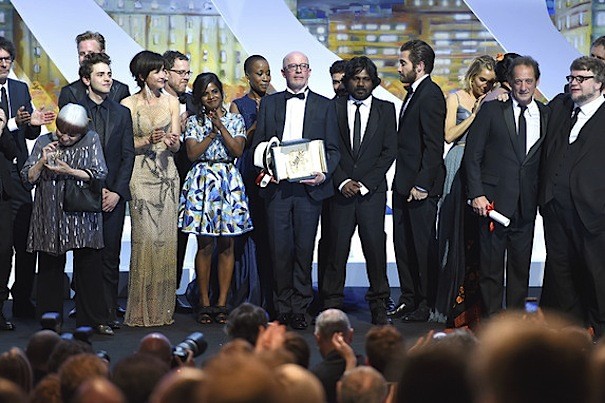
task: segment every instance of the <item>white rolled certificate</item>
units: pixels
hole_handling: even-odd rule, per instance
[[[504,227],[508,227],[510,224],[510,219],[502,214],[498,212],[495,210],[489,210],[488,215],[491,219],[504,226]],[[467,200],[467,204],[470,206],[472,205],[471,199]]]

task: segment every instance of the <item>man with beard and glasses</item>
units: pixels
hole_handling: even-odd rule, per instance
[[[602,133],[605,122],[605,98],[601,95],[605,81],[605,62],[595,57],[580,57],[572,62],[567,79],[571,93],[559,95],[548,104],[552,111],[548,125],[548,134],[544,146],[539,195],[540,211],[544,219],[544,232],[547,256],[545,266],[541,306],[557,309],[572,315],[594,330],[595,336],[600,337],[605,330],[605,241],[605,189],[602,185],[602,173],[605,169],[605,138]]]
[[[420,40],[412,40],[401,45],[398,71],[408,93],[403,103],[399,117],[396,169],[393,185],[393,239],[400,284],[401,294],[397,307],[388,313],[394,317],[403,317],[403,321],[427,321],[436,283],[437,247],[435,240],[435,224],[438,200],[443,190],[445,171],[443,159],[446,104],[442,89],[429,77],[434,65],[435,53],[428,44]]]

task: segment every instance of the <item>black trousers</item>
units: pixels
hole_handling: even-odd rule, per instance
[[[305,313],[313,298],[311,273],[314,247],[322,202],[311,199],[308,195],[303,184],[283,182],[270,200],[267,200],[267,217],[269,240],[275,282],[274,303],[276,311],[281,314],[292,313]]]
[[[492,315],[502,310],[504,287],[505,255],[506,254],[506,308],[522,309],[528,293],[529,277],[535,220],[521,220],[518,210],[511,218],[511,223],[507,228],[495,222],[493,233],[489,229],[490,218],[481,217],[479,225],[480,259],[480,289],[487,315]]]
[[[436,289],[436,281],[438,261],[438,251],[436,239],[436,230],[435,226],[438,197],[429,197],[423,200],[407,202],[407,196],[393,192],[393,238],[396,262],[398,271],[401,293],[399,302],[418,307],[423,306],[432,306]]]
[[[558,310],[574,317],[588,326],[593,326],[598,337],[602,336],[605,332],[605,232],[599,233],[590,233],[586,230],[574,208],[566,208],[556,201],[552,201],[540,210],[544,219],[544,232],[547,256],[545,264],[541,306]]]
[[[354,200],[350,203],[343,204],[340,195],[330,199],[330,249],[326,255],[327,263],[320,288],[320,292],[323,302],[323,308],[341,308],[344,300],[344,289],[346,274],[346,267],[349,255],[352,237],[357,227],[366,264],[366,270],[370,286],[366,297],[371,309],[378,308],[384,308],[384,300],[389,297],[390,290],[386,273],[386,234],[384,230],[385,218],[386,194],[382,193],[372,193],[363,197],[355,196]]]
[[[13,214],[10,200],[0,200],[0,305],[8,299],[9,292],[8,283],[12,266],[13,227]],[[2,197],[2,193],[0,190],[0,198]]]
[[[75,298],[77,312],[76,321],[76,326],[95,326],[108,323],[108,314],[104,298],[102,264],[102,250],[88,248],[73,249],[73,262],[75,285],[78,291]],[[40,251],[39,256],[37,297],[37,316],[40,318],[44,312],[58,312],[63,318],[63,297],[64,271],[66,260],[66,254],[55,256]]]
[[[125,207],[126,203],[124,200],[120,200],[112,212],[107,213],[103,212],[103,231],[105,247],[101,250],[102,260],[102,264],[104,299],[110,322],[116,320],[116,313],[115,309],[118,305],[118,291],[121,243],[125,214]]]

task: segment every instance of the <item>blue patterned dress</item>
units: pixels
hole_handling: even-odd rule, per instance
[[[248,207],[248,202],[242,177],[234,164],[234,157],[230,155],[219,133],[212,141],[204,153],[200,155],[187,175],[181,192],[178,219],[178,226],[183,232],[207,236],[233,236],[243,234],[253,229]],[[192,139],[198,142],[202,141],[212,132],[212,122],[207,118],[202,121],[198,116],[192,116],[187,121],[185,135],[185,141]],[[246,137],[244,121],[241,115],[227,112],[221,121],[233,137]]]

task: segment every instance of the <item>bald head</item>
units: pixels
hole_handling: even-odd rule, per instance
[[[320,403],[326,401],[325,393],[322,385],[318,378],[312,373],[306,369],[296,364],[285,364],[278,367],[275,371],[275,377],[280,387],[284,401],[292,403]]]
[[[169,340],[166,336],[161,333],[155,332],[156,333],[151,333],[143,337],[140,342],[138,352],[151,355],[156,357],[170,365],[172,358],[172,348],[171,344]]]
[[[97,377],[88,380],[81,385],[77,390],[73,400],[76,403],[126,403],[125,397],[119,389],[112,383],[107,378]]]
[[[367,366],[361,366],[345,372],[338,384],[337,390],[339,403],[377,403],[384,402],[387,396],[388,391],[387,384],[383,376],[374,368]]]
[[[182,367],[177,371],[173,371],[164,377],[157,386],[151,398],[151,403],[160,403],[183,402],[195,401],[196,397],[200,392],[199,389],[203,387],[203,383],[205,379],[204,372],[200,369],[188,367]]]

